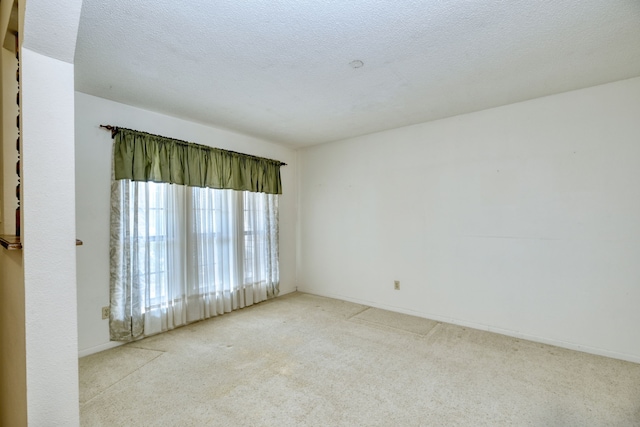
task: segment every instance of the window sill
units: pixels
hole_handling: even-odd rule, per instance
[[[8,250],[21,250],[23,247],[19,236],[7,235],[0,235],[0,246]],[[83,241],[76,239],[76,246],[83,245]]]

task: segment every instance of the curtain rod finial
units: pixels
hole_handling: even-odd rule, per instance
[[[100,128],[103,128],[111,131],[111,136],[113,139],[118,132],[118,128],[114,126],[110,125],[100,125]]]

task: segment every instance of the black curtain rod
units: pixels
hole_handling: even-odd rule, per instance
[[[111,131],[111,134],[112,140],[119,131],[119,129],[117,126],[107,125],[102,125],[101,123],[100,127]],[[190,142],[178,140],[173,138],[169,138],[161,136],[161,135],[150,134],[148,135],[158,136],[163,138],[172,139],[183,144],[191,144]],[[229,150],[223,150],[225,151],[246,156],[253,157],[258,157],[256,156],[249,155],[245,153],[241,153]],[[280,166],[287,166],[287,164],[283,162],[280,162]],[[215,147],[211,147],[209,148],[213,148]]]
[[[118,132],[118,128],[111,125],[100,125],[100,128],[103,128],[107,130],[110,130],[111,132],[112,140]]]

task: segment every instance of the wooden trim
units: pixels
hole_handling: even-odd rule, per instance
[[[20,241],[20,237],[19,236],[7,235],[0,235],[0,245],[4,248],[8,250],[18,250],[22,249],[22,245]]]
[[[24,249],[20,240],[20,236],[8,235],[0,235],[0,246],[8,250],[19,250]],[[84,244],[80,239],[75,239],[76,246],[80,246]]]

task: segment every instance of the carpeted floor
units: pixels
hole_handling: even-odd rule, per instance
[[[82,426],[636,426],[640,426],[640,365],[605,358],[331,299],[296,293],[80,359],[80,405]]]

